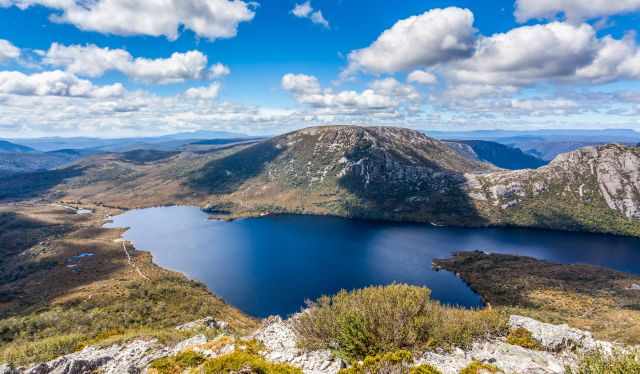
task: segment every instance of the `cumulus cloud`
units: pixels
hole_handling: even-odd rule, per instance
[[[211,78],[220,78],[228,75],[232,72],[231,71],[229,67],[221,63],[217,63],[214,65],[209,69]]]
[[[293,94],[297,102],[316,108],[332,109],[342,113],[344,109],[355,111],[365,111],[378,112],[394,110],[407,103],[417,103],[420,99],[420,95],[414,87],[402,84],[393,78],[372,81],[369,88],[360,92],[353,90],[347,90],[335,92],[331,89],[322,89],[316,77],[302,74],[286,74],[282,79],[282,87]]]
[[[119,35],[137,35],[164,36],[173,41],[179,36],[179,30],[183,27],[202,37],[212,40],[220,38],[230,38],[236,36],[239,24],[253,19],[255,14],[250,3],[240,0],[184,0],[176,1],[136,0],[95,0],[91,1],[75,0],[0,0],[0,6],[16,6],[22,9],[35,5],[40,5],[60,11],[51,17],[53,22],[69,23],[83,30]]]
[[[432,73],[421,70],[416,70],[412,72],[407,76],[407,81],[410,82],[417,83],[425,85],[432,85],[437,83],[438,81],[437,77]]]
[[[16,47],[10,42],[4,39],[0,39],[0,63],[4,63],[4,62],[17,59],[21,53],[20,49]]]
[[[373,44],[366,48],[351,52],[348,57],[349,63],[344,73],[346,75],[361,71],[376,73],[388,73],[431,66],[457,59],[468,57],[473,53],[476,36],[476,30],[473,25],[475,17],[471,11],[454,7],[443,9],[434,9],[417,16],[413,16],[398,22],[389,29],[383,32]]]
[[[295,17],[302,18],[306,18],[310,20],[315,24],[318,24],[328,29],[330,26],[329,22],[323,17],[322,11],[318,10],[314,10],[309,0],[301,4],[296,4],[291,12]]]
[[[199,99],[203,99],[212,100],[217,98],[219,94],[221,88],[221,84],[219,82],[215,82],[205,87],[191,88],[185,91],[185,95],[190,98]]]
[[[4,71],[0,73],[0,93],[27,96],[60,96],[94,98],[105,98],[122,96],[125,92],[124,87],[118,83],[112,85],[96,86],[91,81],[80,79],[71,73],[60,71],[55,71],[45,72],[28,75],[20,72],[10,71]]]
[[[588,65],[592,61],[597,49],[594,29],[590,26],[585,24],[577,26],[558,22],[549,24],[520,27],[501,34],[496,34],[490,37],[480,39],[475,53],[469,59],[453,64],[449,72],[453,79],[467,83],[502,85],[525,85],[539,80],[573,75],[578,68]]]
[[[103,48],[94,45],[78,46],[80,45],[65,46],[54,42],[43,57],[43,63],[52,66],[65,68],[69,73],[90,77],[98,77],[109,71],[118,71],[133,79],[150,83],[163,84],[181,82],[187,80],[198,80],[221,77],[230,74],[229,68],[219,63],[213,66],[207,71],[208,60],[207,56],[198,51],[191,51],[184,53],[175,52],[168,58],[149,59],[143,58],[134,58],[127,50]]]
[[[562,13],[568,21],[573,22],[625,13],[640,11],[640,0],[538,0],[517,0],[515,14],[517,21],[523,23],[532,19],[554,19]]]

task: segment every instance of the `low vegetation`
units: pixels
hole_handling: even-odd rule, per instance
[[[439,370],[429,365],[424,365],[413,367],[413,358],[411,352],[403,350],[385,353],[372,356],[368,356],[361,362],[356,362],[351,367],[340,370],[339,374],[372,374],[383,373],[406,374],[440,374]]]
[[[504,372],[494,365],[477,361],[472,361],[467,367],[460,371],[460,374],[491,374],[502,373]]]
[[[446,307],[432,300],[428,288],[396,284],[384,287],[373,287],[349,292],[343,291],[332,297],[325,296],[310,304],[308,312],[302,314],[294,321],[294,326],[303,347],[313,349],[332,349],[348,361],[359,360],[369,356],[406,349],[414,352],[436,348],[469,347],[474,340],[488,336],[505,335],[507,330],[507,323],[505,315],[489,309],[481,310],[468,310]]]
[[[594,352],[584,357],[579,365],[576,369],[567,368],[566,374],[619,374],[640,373],[640,352],[616,352],[612,354],[608,354],[601,352]]]
[[[165,342],[175,342],[188,336],[174,328],[177,324],[207,316],[221,316],[226,306],[220,301],[214,302],[204,287],[181,277],[176,276],[159,279],[152,282],[129,282],[107,294],[85,300],[54,306],[23,315],[11,317],[0,320],[0,362],[4,361],[19,364],[44,361],[96,344],[111,344],[143,336],[158,338]]]
[[[526,329],[522,328],[518,328],[511,331],[507,337],[507,342],[512,345],[520,346],[527,349],[536,350],[541,350],[542,348],[540,342],[535,339],[530,331]]]
[[[593,332],[596,338],[634,345],[640,344],[640,293],[632,289],[634,284],[640,284],[640,277],[600,267],[585,265],[570,265],[558,264],[526,257],[478,252],[464,252],[455,254],[451,259],[433,261],[435,266],[458,274],[494,308],[504,310],[508,313],[527,316],[543,322],[557,324],[566,323],[576,328]]]
[[[236,341],[237,348],[232,352],[210,359],[208,359],[199,353],[192,351],[186,351],[179,353],[175,356],[162,358],[151,363],[150,367],[149,374],[178,374],[183,373],[188,370],[192,373],[207,374],[244,373],[267,374],[302,374],[302,370],[286,364],[281,364],[268,362],[258,353],[265,348],[255,340],[243,340],[241,341]],[[229,343],[228,339],[224,339],[219,343]]]

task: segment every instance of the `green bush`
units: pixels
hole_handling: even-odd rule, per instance
[[[403,350],[385,353],[374,356],[368,356],[361,362],[355,363],[352,367],[340,370],[339,374],[376,374],[383,373],[406,374],[441,374],[437,369],[429,365],[423,365],[416,367],[410,367],[413,361],[411,352]]]
[[[302,370],[285,364],[279,364],[267,362],[259,355],[243,351],[237,351],[206,361],[199,372],[205,374],[229,374],[238,372],[244,370],[251,373],[260,374],[303,374]]]
[[[503,371],[493,365],[476,361],[472,361],[469,365],[460,372],[460,374],[476,374],[497,373],[503,373]]]
[[[507,330],[506,316],[491,310],[476,311],[445,307],[430,299],[430,290],[422,287],[395,284],[384,287],[373,287],[349,292],[343,291],[332,297],[322,297],[315,302],[310,304],[307,312],[301,314],[294,322],[294,327],[300,339],[300,343],[303,348],[316,349],[333,349],[346,360],[356,360],[386,352],[392,352],[405,349],[416,350],[440,347],[449,348],[454,346],[467,347],[476,339],[488,335],[503,335]]]
[[[541,343],[534,338],[529,330],[522,328],[517,328],[519,329],[512,330],[507,337],[507,342],[512,345],[516,345],[525,348],[535,350],[542,350]]]
[[[194,368],[202,364],[205,360],[204,356],[196,352],[190,351],[183,351],[172,357],[167,357],[156,360],[151,363],[150,368],[158,374],[167,374],[182,373],[185,369]]]
[[[640,352],[629,352],[631,353],[617,352],[609,355],[602,352],[594,352],[583,357],[577,369],[573,370],[567,367],[566,374],[621,374],[640,373]]]

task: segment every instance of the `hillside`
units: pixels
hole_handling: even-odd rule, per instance
[[[478,204],[483,206],[484,216],[493,217],[496,223],[513,225],[634,235],[640,235],[640,148],[617,145],[607,145],[596,147],[589,147],[559,156],[547,166],[538,169],[509,172],[502,171],[480,176],[469,176],[469,193]]]
[[[212,195],[223,195],[217,199],[228,205],[242,204],[240,209],[299,212],[397,220],[430,221],[477,224],[479,219],[463,190],[465,173],[478,173],[496,170],[493,166],[461,156],[445,144],[412,130],[378,127],[322,127],[307,129],[276,137],[247,148],[230,156],[210,162],[192,176],[189,182],[193,189]]]
[[[495,142],[476,140],[452,140],[448,142],[453,146],[457,145],[466,146],[469,148],[466,152],[480,160],[491,163],[501,168],[513,170],[524,169],[534,169],[546,165],[547,162],[539,158],[525,153],[517,148]]]
[[[26,153],[33,152],[36,151],[32,148],[25,146],[6,141],[2,140],[0,140],[0,153]]]
[[[42,153],[33,151],[35,152],[26,152],[0,153],[0,175],[9,175],[19,173],[26,173],[54,169],[70,163],[80,158],[80,154],[75,154],[63,152]]]

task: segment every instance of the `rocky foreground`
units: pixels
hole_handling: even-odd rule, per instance
[[[533,350],[509,344],[502,338],[475,342],[470,350],[456,349],[450,352],[442,350],[422,354],[415,361],[415,365],[430,364],[445,374],[456,374],[472,362],[477,361],[495,365],[506,373],[529,374],[564,373],[566,368],[576,366],[581,354],[596,351],[609,353],[622,348],[608,342],[595,340],[590,333],[562,325],[545,324],[529,318],[513,315],[509,322],[512,329],[526,329],[539,344],[539,349]],[[102,347],[89,347],[78,352],[27,368],[14,368],[6,365],[0,366],[0,374],[72,374],[100,372],[106,374],[137,373],[154,372],[148,368],[154,360],[188,350],[194,351],[211,358],[227,354],[237,349],[243,339],[234,338],[224,334],[209,340],[203,333],[171,346],[162,345],[156,340],[135,340],[128,343]],[[261,328],[245,339],[255,339],[264,345],[262,356],[270,362],[288,363],[310,374],[334,374],[347,365],[329,351],[304,351],[298,348],[296,335],[289,322],[273,316],[266,320]],[[208,318],[176,328],[185,329],[208,327],[224,330],[225,324]]]

